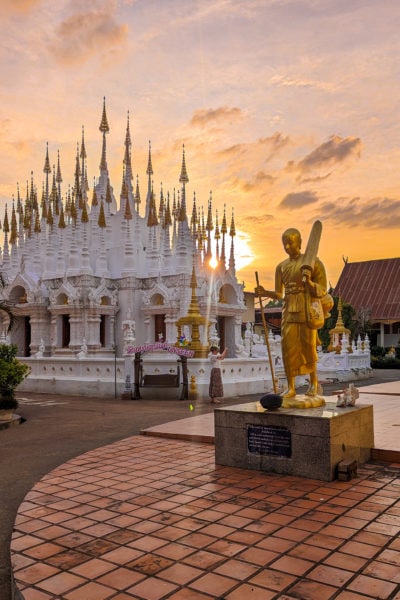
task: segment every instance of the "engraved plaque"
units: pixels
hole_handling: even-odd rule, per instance
[[[272,426],[258,426],[248,425],[247,429],[248,441],[248,451],[253,454],[291,457],[292,450],[291,447],[291,433],[286,427]]]

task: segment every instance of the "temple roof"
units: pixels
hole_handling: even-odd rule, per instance
[[[370,311],[370,321],[375,322],[395,322],[400,321],[400,257],[388,259],[374,260],[362,262],[346,263],[333,293],[334,296],[339,296],[346,302],[352,305],[356,310],[365,309]]]

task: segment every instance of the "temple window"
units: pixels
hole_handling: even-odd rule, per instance
[[[156,314],[158,315],[154,315],[154,323],[155,327],[154,334],[155,334],[154,339],[157,342],[166,340],[165,314]]]
[[[104,315],[100,315],[99,333],[100,343],[101,346],[104,347],[106,346],[106,316]]]
[[[152,298],[152,303],[153,305],[157,305],[159,306],[164,305],[164,299],[162,295],[157,293],[158,294],[154,294]]]
[[[68,314],[64,314],[63,316],[62,314],[61,327],[61,347],[64,348],[69,347],[70,339],[70,325],[69,316]]]
[[[10,294],[10,300],[13,301],[18,304],[26,303],[27,301],[27,296],[25,288],[22,286],[16,286],[12,291]]]

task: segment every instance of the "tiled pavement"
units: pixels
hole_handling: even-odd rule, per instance
[[[25,600],[129,600],[207,600],[280,599],[323,600],[400,599],[400,462],[394,464],[371,462],[358,469],[358,477],[348,482],[326,482],[214,465],[214,445],[164,437],[134,436],[74,458],[43,477],[26,496],[18,511],[11,547],[15,583]],[[395,413],[400,389],[385,394]],[[393,426],[391,432],[393,450],[399,450],[398,430]],[[169,425],[178,437],[179,421]]]

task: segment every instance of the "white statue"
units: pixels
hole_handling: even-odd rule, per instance
[[[129,318],[122,322],[123,336],[125,342],[129,342],[131,343],[135,341],[135,321]]]
[[[356,401],[359,397],[359,391],[354,385],[354,383],[350,383],[348,387],[343,390],[343,394],[338,394],[337,398],[337,402],[336,406],[338,407],[355,406]]]
[[[209,341],[210,345],[214,345],[218,347],[219,347],[220,338],[217,331],[215,322],[214,322],[210,324],[209,331]]]
[[[87,357],[88,349],[87,344],[85,336],[82,341],[81,350],[77,355],[77,358],[80,359],[85,358]]]
[[[43,338],[41,338],[40,343],[38,347],[38,350],[35,355],[36,358],[42,358],[44,354],[45,350],[45,344]]]

